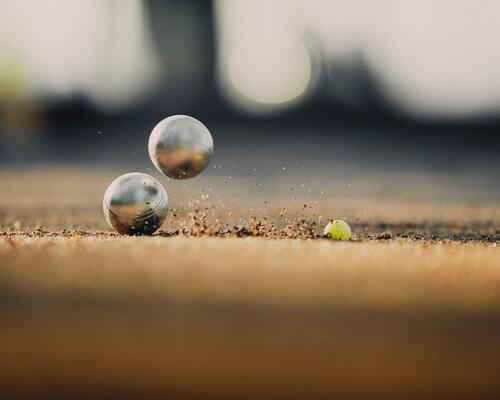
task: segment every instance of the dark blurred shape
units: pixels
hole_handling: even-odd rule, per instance
[[[201,107],[210,107],[210,101],[215,95],[214,69],[215,63],[215,50],[212,5],[212,1],[190,0],[181,2],[173,0],[164,1],[160,0],[148,0],[146,4],[153,41],[161,62],[164,73],[163,83],[157,89],[148,105],[160,113],[166,110],[191,110]]]
[[[326,62],[324,68],[329,83],[325,83],[332,96],[334,101],[338,102],[354,109],[361,113],[370,110],[380,112],[384,112],[381,102],[378,85],[375,77],[370,70],[361,53],[357,52],[342,60]]]

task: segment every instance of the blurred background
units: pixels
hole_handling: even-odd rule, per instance
[[[500,32],[497,21],[500,4],[495,0],[431,1],[253,0],[177,0],[90,0],[0,1],[0,167],[8,171],[66,167],[153,171],[147,156],[147,141],[151,130],[158,121],[172,114],[189,114],[206,123],[215,139],[215,160],[209,172],[198,179],[252,178],[261,192],[272,191],[282,178],[288,178],[296,188],[308,180],[320,179],[331,187],[335,181],[337,194],[348,192],[362,196],[419,197],[448,201],[493,202],[500,201]]]

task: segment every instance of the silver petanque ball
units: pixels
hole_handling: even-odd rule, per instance
[[[155,126],[150,136],[148,146],[149,154],[153,163],[159,171],[164,173],[168,177],[176,179],[184,179],[191,178],[201,173],[208,165],[213,154],[213,148],[214,146],[212,137],[206,126],[196,119],[185,115],[176,115],[164,119]]]
[[[116,231],[121,234],[137,235],[142,234],[151,234],[157,230],[162,225],[166,218],[168,211],[168,205],[169,201],[167,193],[159,181],[151,176],[143,173],[133,172],[121,176],[117,178],[110,184],[105,193],[103,201],[103,211],[108,224]]]

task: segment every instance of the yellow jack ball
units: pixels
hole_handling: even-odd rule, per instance
[[[352,232],[350,226],[345,221],[341,220],[333,220],[326,225],[324,231],[324,236],[338,240],[346,240],[352,238]]]

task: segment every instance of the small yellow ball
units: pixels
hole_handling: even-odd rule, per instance
[[[326,225],[324,231],[324,236],[338,240],[346,240],[351,238],[352,234],[350,226],[346,222],[342,220],[333,220]]]

